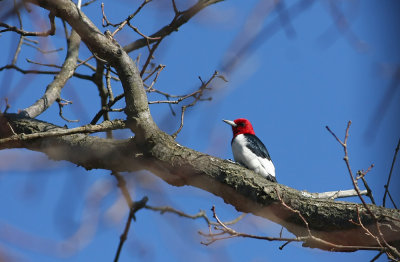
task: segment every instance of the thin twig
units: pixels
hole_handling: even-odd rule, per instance
[[[63,108],[65,105],[72,104],[72,101],[69,101],[61,98],[56,100],[59,106],[59,116],[64,120],[67,122],[79,122],[79,120],[71,120],[66,118],[63,114]]]
[[[17,45],[17,46],[12,62],[13,65],[15,65],[17,61],[23,43],[24,37],[23,35],[20,35],[19,41]],[[23,30],[23,25],[21,17],[19,10],[19,8],[17,8],[17,4],[16,0],[14,0],[14,8],[16,11],[18,20],[20,25],[20,29]]]
[[[96,71],[96,67],[78,58],[78,62],[84,65],[89,68],[93,71]],[[119,78],[112,75],[111,74],[111,79],[115,80],[116,81],[120,81]],[[113,74],[118,74],[115,71],[110,68],[110,72],[115,73]]]
[[[7,96],[6,98],[4,98],[6,104],[5,109],[4,108],[3,114],[7,113],[8,109],[11,107],[9,103]]]
[[[104,9],[104,3],[101,4],[102,14],[103,17],[102,22],[103,27],[112,26],[117,28],[111,35],[111,36],[115,36],[116,33],[123,29],[123,27],[127,24],[129,24],[130,20],[134,18],[141,10],[145,5],[152,1],[153,0],[144,0],[143,2],[137,9],[133,14],[129,15],[126,19],[119,23],[114,24],[109,21],[106,16]],[[143,36],[145,35],[140,34]]]
[[[151,37],[146,35],[141,32],[140,32],[138,28],[132,25],[131,24],[128,20],[127,25],[132,29],[138,34],[144,38],[150,40],[158,40],[162,38],[160,37]]]
[[[226,81],[225,77],[224,77],[217,72],[219,71],[215,71],[212,76],[211,76],[207,82],[201,81],[203,80],[199,77],[202,84],[198,90],[187,96],[186,98],[192,96],[194,97],[194,101],[191,103],[187,105],[182,106],[181,109],[181,118],[180,125],[177,131],[172,134],[171,136],[175,139],[182,129],[184,124],[183,122],[184,120],[184,114],[187,108],[190,107],[194,106],[198,101],[202,101],[203,99],[202,98],[205,90],[210,90],[209,86],[212,81],[217,77],[222,79],[222,80]],[[212,98],[208,98],[209,101]]]
[[[85,64],[90,60],[95,57],[94,56],[93,54],[92,56],[91,56],[88,58],[84,60],[79,62],[75,67],[78,68],[80,65]]]
[[[280,249],[281,250],[288,244],[294,241],[288,241],[286,242],[278,248]]]
[[[389,194],[389,186],[393,170],[397,155],[399,150],[400,144],[400,137],[397,144],[397,145],[395,149],[394,157],[393,158],[390,171],[388,177],[387,183],[384,185],[385,191],[383,198],[383,207],[385,207],[386,201],[386,195]],[[395,206],[395,204],[391,197],[390,198],[391,200],[394,206]],[[397,207],[396,208],[397,210]]]
[[[106,70],[106,75],[105,75],[107,91],[108,91],[109,102],[112,102],[114,99],[114,97],[111,85],[111,80],[110,82],[111,76],[110,71],[110,67],[111,66],[107,65]]]
[[[352,121],[349,121],[346,128],[345,137],[343,142],[330,130],[328,126],[326,126],[327,129],[342,146],[344,151],[345,156],[343,158],[346,164],[348,171],[350,177],[354,188],[357,192],[358,196],[362,203],[364,207],[372,218],[375,223],[376,228],[379,236],[374,236],[379,240],[377,240],[379,245],[383,245],[386,250],[386,254],[390,257],[397,256],[395,257],[400,257],[400,252],[394,247],[389,244],[385,239],[380,227],[379,221],[368,205],[366,203],[363,197],[361,196],[359,188],[356,180],[351,169],[348,155],[347,142],[349,135],[349,129]]]
[[[364,170],[360,170],[357,172],[357,176],[356,178],[357,180],[361,179],[367,191],[367,193],[366,195],[370,198],[372,203],[375,204],[375,201],[373,197],[372,191],[367,182],[365,178],[365,175],[369,172],[371,171],[374,166],[374,164],[370,164],[372,165],[365,171]]]
[[[6,65],[2,67],[0,67],[0,71],[11,69],[14,69],[19,72],[23,74],[34,74],[53,75],[57,75],[61,72],[59,71],[52,71],[34,70],[26,70],[19,67],[15,65],[13,65],[9,64],[11,65]],[[74,76],[81,79],[89,80],[93,81],[93,77],[88,75],[84,75],[79,73],[74,72],[73,76]]]
[[[59,68],[59,69],[63,67],[55,64],[48,64],[36,62],[29,59],[26,59],[27,62],[33,64],[44,66],[58,68]]]
[[[118,246],[114,260],[114,262],[118,262],[120,254],[122,250],[123,245],[125,242],[127,238],[131,223],[132,220],[136,220],[136,219],[135,215],[137,211],[146,207],[146,204],[148,200],[148,196],[144,196],[140,201],[133,202],[131,196],[127,187],[127,184],[124,178],[119,172],[114,171],[110,174],[115,177],[118,183],[117,185],[120,189],[124,198],[128,205],[130,210],[126,223],[124,230],[120,237],[120,241]]]
[[[377,259],[385,252],[381,251],[373,258],[372,258],[370,262],[373,262],[377,260]]]
[[[82,7],[88,6],[89,5],[95,2],[96,1],[98,0],[91,0],[87,2],[83,4],[82,3]]]
[[[374,164],[371,164],[370,166],[366,171],[362,170],[358,172],[357,171],[357,176],[356,178],[357,180],[364,177],[365,175],[371,171],[374,166]]]
[[[376,203],[373,197],[372,191],[367,182],[365,178],[364,177],[360,178],[362,179],[365,189],[366,187],[367,192],[366,196],[368,196],[371,200],[372,204],[376,205]]]
[[[158,76],[161,72],[166,66],[161,64],[159,65],[150,73],[143,79],[143,82],[147,81],[156,71],[157,73],[157,74],[154,80],[153,81],[153,82],[157,80]],[[151,86],[150,86],[147,91],[153,87]]]
[[[175,0],[172,0],[173,9],[176,16],[179,15],[180,15],[180,13],[176,5]]]
[[[142,78],[144,74],[148,65],[153,58],[153,55],[155,51],[161,42],[163,40],[161,39],[159,40],[154,44],[153,45],[149,52],[149,54],[143,67],[140,73],[140,75]]]
[[[209,0],[205,1],[201,0],[196,2],[193,6],[185,10],[180,12],[181,11],[174,10],[175,14],[170,23],[148,37],[154,38],[161,37],[161,40],[167,36],[176,31],[198,13],[205,8],[209,6],[222,1],[223,0]],[[148,38],[141,38],[125,46],[124,45],[124,50],[129,53],[130,52],[149,45],[149,44],[153,43],[159,40],[152,40]]]
[[[14,26],[11,26],[2,22],[0,22],[0,26],[3,27],[7,28],[6,29],[0,30],[0,33],[11,31],[15,32],[23,36],[29,36],[46,37],[50,35],[54,35],[55,33],[56,28],[55,27],[55,15],[51,13],[49,15],[50,25],[50,29],[44,32],[31,32],[20,29]]]
[[[390,193],[390,191],[388,191],[388,194],[389,198],[391,201],[393,205],[396,209],[398,209],[393,198],[392,197]]]
[[[209,219],[204,210],[201,210],[197,213],[193,215],[188,214],[168,206],[155,207],[155,206],[146,205],[146,209],[154,211],[160,212],[160,214],[168,213],[172,213],[178,215],[178,216],[192,219],[203,218],[205,222],[209,225],[213,225],[215,226],[219,224],[214,222],[213,222]],[[235,224],[236,223],[242,219],[246,214],[247,213],[242,213],[240,216],[233,220],[224,223],[224,224],[229,225]]]
[[[128,206],[130,207],[133,205],[133,201],[128,190],[126,181],[122,175],[119,172],[115,171],[114,171],[110,174],[112,175],[116,178],[117,182],[117,185],[120,189],[124,198],[125,199]]]
[[[39,41],[35,40],[25,37],[24,40],[25,41],[35,44],[39,44]]]
[[[120,237],[120,241],[117,250],[114,260],[114,262],[118,262],[119,258],[123,245],[125,242],[127,238],[131,223],[132,220],[135,220],[135,215],[137,211],[145,207],[146,204],[148,200],[148,196],[144,196],[140,201],[137,201],[133,203],[130,209],[129,215],[127,219],[124,231]]]
[[[49,54],[59,52],[65,49],[61,48],[63,47],[57,49],[51,50],[44,50],[39,47],[36,46],[29,43],[25,41],[22,43],[27,46],[31,47],[35,49],[41,53],[44,54]],[[23,39],[26,40],[26,38]]]
[[[121,95],[116,96],[113,101],[110,101],[107,105],[107,106],[102,108],[94,117],[91,122],[92,125],[97,123],[103,114],[104,112],[108,112],[113,111],[111,108],[114,104],[123,98],[124,98],[125,95],[123,94],[119,94]]]

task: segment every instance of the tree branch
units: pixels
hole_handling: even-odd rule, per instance
[[[270,182],[253,172],[234,163],[204,154],[179,145],[169,136],[161,132],[146,141],[145,145],[136,143],[135,139],[123,140],[104,139],[81,134],[58,137],[41,138],[23,142],[18,146],[46,153],[51,158],[57,160],[66,160],[88,169],[99,168],[117,171],[134,171],[145,169],[150,171],[172,185],[176,186],[191,185],[205,190],[223,198],[225,202],[233,205],[238,211],[251,213],[264,217],[282,225],[297,237],[308,236],[307,230],[302,220],[283,206],[282,202],[294,210],[298,211],[307,222],[313,236],[339,246],[348,246],[348,251],[354,251],[351,246],[373,247],[378,245],[373,237],[365,235],[365,230],[349,221],[362,221],[363,226],[376,235],[376,227],[373,219],[362,204],[358,204],[306,197],[302,192],[285,186]],[[400,211],[366,204],[380,224],[380,229],[387,242],[398,249],[400,245]],[[59,127],[43,122],[14,115],[4,114],[16,134],[24,133],[41,132]],[[325,245],[320,242],[303,242],[304,246],[323,249],[332,250],[332,246]],[[276,192],[275,188],[279,189],[280,199]]]
[[[13,31],[21,35],[22,36],[31,36],[46,37],[50,35],[54,35],[56,30],[55,23],[55,17],[54,15],[50,13],[49,16],[50,24],[50,28],[48,31],[42,32],[31,32],[23,30],[20,29],[14,26],[11,26],[7,24],[0,22],[0,27],[4,27],[7,29],[0,30],[0,33],[9,31]]]
[[[331,200],[339,198],[344,198],[349,197],[358,196],[357,192],[353,189],[349,189],[351,190],[345,190],[331,191],[319,193],[311,193],[304,191],[302,191],[303,196],[308,197],[320,199],[331,199]],[[363,190],[359,192],[362,195],[367,195],[368,191],[367,190]]]
[[[65,85],[68,79],[72,77],[75,71],[77,61],[79,53],[80,39],[79,35],[74,31],[72,31],[68,41],[68,49],[66,58],[64,62],[60,71],[51,83],[47,87],[44,95],[32,105],[20,112],[22,114],[29,117],[34,118],[42,113],[53,104],[56,100],[60,98],[61,90]]]
[[[133,42],[125,46],[124,45],[124,50],[129,53],[130,52],[138,49],[148,45],[171,34],[173,32],[178,30],[180,26],[184,24],[188,21],[199,12],[208,6],[223,1],[221,0],[199,0],[196,4],[184,11],[180,12],[176,12],[176,7],[174,4],[175,16],[169,25],[165,26],[153,34],[148,37],[144,37]]]
[[[108,30],[104,35],[90,20],[72,1],[62,0],[47,1],[41,0],[31,0],[31,2],[40,6],[48,10],[55,15],[63,19],[78,33],[82,40],[97,59],[107,61],[111,66],[115,68],[120,78],[124,90],[126,105],[125,111],[131,130],[136,133],[135,140],[144,142],[144,138],[152,136],[156,132],[160,132],[153,120],[149,110],[146,93],[143,87],[143,83],[138,71],[138,68],[129,56],[117,42],[112,37]]]

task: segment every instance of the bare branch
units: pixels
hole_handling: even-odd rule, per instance
[[[376,204],[374,199],[373,196],[372,191],[367,182],[365,178],[363,177],[361,178],[365,187],[367,191],[366,197],[367,195],[370,199],[372,203],[372,204]]]
[[[143,76],[146,71],[146,69],[150,62],[153,58],[153,55],[155,51],[158,47],[161,42],[162,39],[161,39],[157,41],[152,47],[149,52],[148,58],[147,58],[145,63],[141,71],[140,76],[143,77]]]
[[[202,84],[198,90],[184,97],[178,99],[179,102],[189,97],[194,97],[194,101],[189,104],[185,105],[181,107],[181,114],[180,125],[177,131],[171,135],[175,140],[177,136],[183,127],[184,122],[184,114],[187,108],[190,107],[194,106],[197,102],[202,100],[205,90],[210,90],[209,86],[210,84],[215,78],[220,76],[220,75],[216,70],[212,76],[211,76],[207,82],[203,82],[200,77],[199,77]],[[211,98],[208,99],[211,100]]]
[[[97,1],[98,0],[91,0],[87,1],[87,2],[82,4],[82,7],[88,6],[89,5]]]
[[[21,35],[20,36],[16,50],[11,64],[15,65],[17,61],[23,43],[24,37],[25,36]],[[18,8],[17,7],[16,1],[14,1],[14,8],[16,11],[17,16],[19,24],[20,24],[20,29],[23,30],[23,25],[20,13]]]
[[[9,69],[14,69],[19,72],[23,74],[34,74],[53,75],[57,75],[61,72],[59,71],[51,71],[33,70],[26,70],[19,67],[15,65],[6,65],[2,67],[0,67],[0,71],[6,70]],[[74,76],[81,79],[88,80],[92,80],[92,76],[85,75],[74,72],[73,75]]]
[[[69,78],[73,76],[75,72],[75,67],[79,53],[80,39],[79,35],[73,30],[68,41],[68,49],[67,53],[66,58],[62,66],[60,71],[51,83],[47,87],[44,95],[28,108],[24,109],[21,113],[32,118],[36,117],[42,113],[53,104],[56,100],[60,98],[61,91],[67,82]],[[62,108],[60,105],[60,115],[65,120],[62,114]]]
[[[123,234],[120,236],[120,240],[116,254],[113,262],[118,262],[119,258],[123,245],[125,242],[127,238],[131,223],[132,219],[135,220],[135,215],[137,211],[145,207],[148,200],[148,196],[144,196],[140,201],[133,202],[130,208],[129,216],[128,216]]]
[[[206,7],[211,5],[223,1],[221,0],[200,0],[195,4],[186,10],[181,12],[177,12],[174,6],[175,15],[170,24],[162,28],[155,33],[149,36],[149,38],[145,38],[139,39],[130,44],[124,46],[124,50],[129,53],[130,52],[138,49],[148,45],[154,42],[160,40],[152,40],[155,39],[164,38],[173,32],[178,30],[178,28],[190,20],[194,16]]]
[[[41,53],[44,54],[49,54],[58,52],[63,50],[63,48],[61,48],[50,50],[44,50],[39,47],[29,43],[25,41],[22,43],[27,46],[31,47],[35,49]],[[25,40],[27,39],[25,38],[24,38]]]
[[[146,209],[154,211],[160,212],[160,214],[168,213],[172,213],[177,215],[181,217],[189,218],[190,219],[194,219],[203,218],[207,225],[219,225],[216,223],[211,221],[204,210],[200,210],[197,214],[191,215],[175,209],[171,207],[167,206],[158,207],[147,205],[146,204]],[[236,223],[242,219],[246,214],[247,213],[244,213],[235,219],[231,221],[225,222],[226,225],[231,225]]]
[[[347,142],[349,135],[349,129],[351,124],[350,120],[347,125],[345,135],[344,142],[337,138],[337,136],[327,127],[328,130],[342,146],[344,150],[344,160],[346,164],[353,186],[356,191],[358,196],[367,212],[371,217],[374,223],[376,228],[377,234],[373,234],[363,226],[361,222],[361,218],[359,218],[359,224],[364,230],[369,232],[371,236],[375,239],[379,246],[384,246],[386,250],[386,254],[390,257],[396,257],[400,259],[400,251],[395,247],[389,244],[386,240],[381,230],[381,225],[378,220],[376,216],[372,211],[370,206],[368,206],[362,196],[361,196],[357,181],[353,175],[352,168],[351,170],[348,154]],[[357,213],[359,217],[359,211],[357,206]],[[368,172],[372,166],[366,171]]]
[[[397,208],[394,201],[393,200],[390,196],[389,190],[389,186],[393,170],[393,169],[396,159],[399,150],[400,144],[400,138],[399,138],[395,151],[391,166],[391,168],[388,177],[387,183],[384,185],[385,191],[383,198],[383,205],[385,208],[386,200],[386,196],[388,193],[390,198],[392,202],[392,203],[395,207],[397,210]]]
[[[353,189],[349,189],[351,190],[343,190],[333,191],[318,193],[310,193],[305,191],[301,191],[303,195],[303,196],[318,199],[331,199],[344,198],[349,197],[358,196],[356,191]],[[367,190],[364,190],[359,192],[362,195],[367,195]]]
[[[144,38],[150,40],[159,40],[162,38],[160,37],[153,37],[147,36],[140,32],[138,28],[130,24],[132,23],[129,22],[127,23],[130,28],[132,29],[138,34]]]
[[[104,121],[103,123],[96,125],[87,125],[75,128],[69,129],[62,129],[60,128],[53,131],[40,132],[36,133],[28,134],[21,133],[10,137],[0,139],[0,149],[8,148],[12,148],[21,142],[41,138],[45,138],[62,136],[74,134],[85,133],[90,133],[103,132],[109,130],[122,129],[127,128],[125,122],[121,120],[114,120],[112,121]]]
[[[67,122],[79,122],[79,120],[71,120],[66,118],[63,114],[63,108],[65,105],[72,104],[72,101],[65,100],[65,99],[60,98],[56,100],[59,106],[59,116],[64,120]]]
[[[386,252],[381,251],[379,252],[378,253],[374,258],[369,261],[372,262],[373,262],[377,260],[381,255],[385,253]]]
[[[83,65],[84,65],[94,71],[96,71],[96,67],[92,65],[87,62],[85,61],[87,60],[82,60],[78,58],[78,60],[76,60],[80,63],[77,66],[77,67]],[[110,78],[116,81],[120,81],[119,78],[113,75],[111,75]],[[117,73],[110,68],[110,72],[111,72],[115,74]]]
[[[0,30],[0,33],[10,31],[16,32],[22,36],[29,36],[46,37],[50,35],[54,35],[55,33],[56,28],[55,25],[55,16],[51,13],[49,14],[50,26],[51,26],[49,30],[44,32],[29,32],[18,28],[14,26],[11,26],[7,24],[0,22],[0,26],[3,27],[7,28],[6,29]]]
[[[44,66],[57,68],[60,69],[63,67],[55,64],[46,64],[33,61],[29,59],[26,59],[27,62],[33,64]]]
[[[123,29],[123,28],[127,23],[130,27],[130,20],[132,20],[141,10],[145,5],[152,1],[153,0],[144,0],[143,2],[137,9],[134,13],[130,15],[122,22],[115,24],[110,23],[105,14],[104,7],[104,3],[101,4],[102,12],[103,16],[103,20],[102,21],[103,27],[109,26],[110,25],[114,27],[119,27],[110,35],[115,36],[116,33]],[[134,28],[135,32],[137,29],[135,30]]]

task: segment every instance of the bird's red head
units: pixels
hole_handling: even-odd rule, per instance
[[[251,134],[255,135],[255,133],[251,124],[249,120],[242,118],[240,118],[233,121],[227,120],[222,120],[226,123],[232,126],[233,136],[235,137],[240,134]]]

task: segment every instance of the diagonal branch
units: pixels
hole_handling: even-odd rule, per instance
[[[62,0],[47,1],[41,0],[31,0],[31,2],[40,6],[48,10],[52,13],[66,21],[78,33],[82,40],[97,59],[106,61],[115,68],[124,89],[126,105],[125,111],[130,127],[136,134],[135,139],[141,140],[145,137],[149,137],[159,130],[152,118],[149,109],[146,93],[143,87],[143,83],[136,65],[129,56],[117,42],[112,38],[111,33],[103,34],[93,23],[72,1]]]
[[[400,144],[400,138],[399,140],[396,147],[394,155],[391,166],[390,171],[389,173],[387,182],[384,187],[385,187],[385,192],[383,198],[383,205],[385,208],[386,200],[386,196],[388,193],[391,200],[393,205],[397,208],[394,201],[393,200],[390,195],[389,190],[389,186],[392,174],[393,169],[396,159],[399,150]]]
[[[78,58],[80,42],[81,42],[79,35],[74,31],[72,31],[68,41],[68,49],[66,58],[64,62],[60,71],[51,83],[47,87],[44,95],[39,99],[35,103],[29,107],[21,111],[21,115],[22,114],[29,117],[34,118],[42,113],[53,104],[56,100],[60,98],[61,90],[65,85],[67,83],[68,79],[72,77],[75,71],[77,60]]]
[[[175,12],[175,16],[169,25],[165,26],[159,30],[148,37],[144,37],[133,42],[125,46],[124,45],[124,50],[129,53],[130,52],[138,49],[148,45],[165,37],[178,30],[181,26],[187,22],[194,16],[202,10],[207,7],[211,5],[223,1],[221,0],[199,0],[196,4],[184,11],[180,12]],[[174,8],[176,11],[176,7],[174,3]]]

